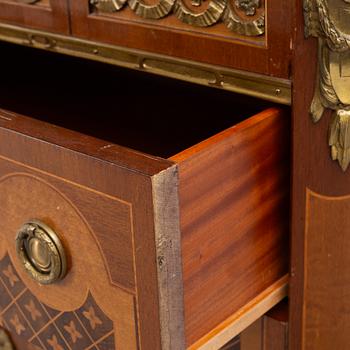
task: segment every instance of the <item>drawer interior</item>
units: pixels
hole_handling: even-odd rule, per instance
[[[272,105],[268,102],[220,90],[155,76],[149,74],[64,56],[9,44],[1,44],[0,49],[1,54],[0,107],[21,114],[45,121],[117,144],[160,157],[168,158],[209,137],[244,120]]]

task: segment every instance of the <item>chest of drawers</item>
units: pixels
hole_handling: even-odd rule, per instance
[[[10,331],[15,342],[24,340],[43,349],[59,348],[66,349],[192,349],[204,347],[210,339],[218,347],[260,315],[284,296],[288,261],[289,135],[288,109],[247,97],[147,75],[6,45],[4,49],[3,63],[17,67],[16,71],[4,72],[0,90],[2,110],[0,120],[1,221],[3,226],[1,245],[1,313],[3,325]],[[63,258],[56,260],[50,246],[39,233],[40,228],[56,232]],[[63,279],[48,282],[57,266],[66,273]],[[19,250],[14,241],[20,230],[24,241]],[[220,342],[212,331],[221,334]],[[229,331],[223,337],[221,328]]]
[[[30,347],[65,349],[218,349],[286,295],[289,222],[291,234],[289,343],[292,350],[346,349],[350,341],[348,309],[349,179],[349,47],[349,0],[30,0],[0,0],[0,40],[39,50],[24,50],[1,44],[0,108],[9,110],[0,114],[1,229],[1,308],[2,324],[20,349]],[[53,253],[53,264],[38,237],[48,239]],[[58,53],[105,63],[100,65],[64,58]],[[291,208],[288,212],[289,178],[291,182]],[[41,281],[41,285],[29,278],[28,272]],[[288,155],[292,153],[291,166],[288,170]]]

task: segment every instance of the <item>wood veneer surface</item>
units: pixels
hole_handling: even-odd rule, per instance
[[[68,2],[65,0],[61,0],[41,1],[35,4],[26,4],[16,1],[0,0],[0,21],[11,24],[54,32],[65,34],[70,34],[69,23]]]
[[[289,328],[288,324],[289,312],[287,299],[283,301],[267,313],[263,318],[263,328],[264,334],[263,345],[262,350],[289,350],[288,341]]]
[[[3,69],[3,79],[0,83],[0,106],[35,117],[37,119],[17,118],[10,122],[3,121],[2,151],[10,157],[81,184],[97,186],[99,191],[121,191],[117,183],[128,184],[120,195],[124,198],[128,189],[137,196],[132,199],[143,212],[135,228],[137,243],[145,239],[142,233],[142,221],[151,226],[149,178],[176,163],[179,167],[180,189],[180,216],[182,239],[185,298],[185,326],[187,345],[191,345],[286,273],[288,257],[289,135],[288,109],[273,108],[265,109],[268,105],[249,98],[168,80],[154,79],[150,76],[56,56],[45,62],[32,50],[18,51],[15,47],[10,55],[4,51],[4,59],[17,70]],[[147,254],[154,255],[154,235],[136,256],[138,293],[140,307],[141,341],[154,350],[159,348],[156,279],[154,265],[144,264]],[[170,156],[170,161],[140,153],[120,146],[124,141],[127,145],[151,154]],[[108,170],[108,180],[103,173],[113,165],[123,174],[114,178]],[[43,123],[44,120],[69,128],[79,130],[80,134]],[[68,164],[74,164],[77,158],[81,165],[61,168],[62,163],[48,160],[61,159]],[[27,54],[25,64],[19,65],[23,52]],[[93,139],[80,133],[92,134],[104,140]],[[144,190],[147,198],[140,199],[139,193]],[[263,109],[263,113],[247,118]],[[84,176],[80,178],[80,172],[85,169]],[[23,138],[17,132],[29,136]],[[116,135],[119,127],[123,132]],[[152,301],[146,301],[149,294]]]
[[[224,37],[219,37],[222,35],[215,25],[211,28],[198,28],[176,22],[176,26],[167,18],[159,20],[145,20],[137,17],[129,10],[125,9],[123,13],[117,13],[111,16],[98,13],[92,13],[88,4],[85,0],[76,0],[71,2],[72,26],[73,35],[82,38],[114,44],[196,61],[229,67],[288,79],[290,75],[290,64],[291,52],[290,41],[291,37],[292,1],[266,0],[266,34],[261,38],[250,38],[225,31]]]
[[[290,350],[311,350],[346,349],[349,344],[349,332],[345,331],[349,326],[349,305],[348,298],[349,284],[347,254],[342,250],[349,245],[348,197],[350,193],[350,181],[349,170],[343,172],[337,162],[331,160],[328,136],[331,114],[328,110],[316,125],[312,121],[309,112],[313,96],[317,72],[317,39],[306,39],[304,35],[304,18],[301,10],[303,5],[301,0],[294,1],[295,15],[294,28],[296,28],[294,40],[295,51],[293,57],[294,102],[293,107],[293,163],[292,229],[291,242],[292,246],[290,300]],[[310,192],[320,199],[310,198]]]
[[[179,163],[180,187],[180,198],[184,281],[186,338],[188,346],[203,336],[285,274],[288,268],[288,248],[289,152],[289,121],[287,115],[279,109],[269,109],[179,154],[171,159]]]
[[[49,301],[49,305],[55,304],[59,311],[72,310],[72,304],[81,306],[83,301],[79,296],[86,296],[87,290],[86,283],[90,283],[94,290],[99,290],[96,299],[104,305],[103,309],[119,315],[128,325],[137,316],[138,324],[131,324],[135,332],[137,327],[140,344],[145,348],[160,349],[160,329],[158,295],[158,281],[155,252],[152,189],[150,177],[172,166],[171,162],[124,149],[105,147],[108,143],[90,138],[68,130],[64,130],[39,121],[7,113],[1,112],[0,124],[2,164],[0,168],[4,175],[17,173],[41,179],[65,194],[82,214],[95,236],[95,245],[91,246],[90,254],[84,254],[85,264],[92,269],[85,268],[85,272],[63,280],[59,286],[52,286],[51,293],[47,293],[24,273],[15,256],[13,241],[15,228],[6,231],[7,239],[0,241],[1,257],[8,248],[21,276],[39,298]],[[113,288],[113,276],[122,266],[116,262],[114,245],[118,245],[118,241],[124,238],[116,233],[110,220],[116,215],[109,215],[110,205],[106,207],[107,211],[101,212],[105,204],[101,203],[101,199],[91,199],[86,202],[87,196],[84,191],[90,192],[124,202],[133,208],[133,216],[129,218],[132,228],[132,264],[137,267],[131,280],[129,276],[128,284],[135,285],[137,297],[137,308],[118,313],[119,307],[114,304],[120,291],[133,300],[135,293],[132,289],[116,287],[115,294],[108,294]],[[49,214],[44,215],[47,210],[52,207],[52,203],[35,215],[46,221],[49,217],[51,225],[62,232],[71,232],[72,227],[64,230],[65,220],[60,221],[54,210]],[[80,234],[65,237],[73,256],[78,256],[75,266],[80,265],[79,240],[85,236]],[[124,345],[133,342],[126,327],[120,327],[123,336],[119,336],[120,347],[135,349],[137,346]],[[106,237],[98,235],[101,219],[113,232]],[[106,257],[105,264],[98,269],[101,254]],[[89,204],[98,206],[94,211],[85,212]],[[19,211],[15,216],[7,216],[14,221],[23,214]],[[101,242],[107,238],[111,240],[107,247]],[[28,201],[23,203],[25,210],[30,210],[30,205],[26,205]],[[129,253],[122,249],[120,258]],[[78,189],[83,192],[79,195],[74,192]],[[39,196],[40,192],[35,191],[32,195]],[[96,241],[100,250],[96,254]],[[23,216],[18,222],[28,220]],[[109,276],[102,284],[103,276]],[[77,233],[83,228],[78,225]],[[94,279],[94,271],[99,274]],[[109,310],[107,305],[115,305]],[[84,273],[88,274],[85,280]],[[80,278],[84,279],[79,283]]]

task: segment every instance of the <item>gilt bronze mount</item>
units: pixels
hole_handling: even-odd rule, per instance
[[[318,55],[318,75],[313,102],[310,111],[312,119],[316,124],[322,117],[325,109],[330,109],[334,111],[330,125],[329,136],[329,145],[331,149],[331,155],[333,160],[337,160],[343,171],[346,171],[350,163],[350,0],[304,0],[305,28],[306,37],[312,36],[317,37],[319,42]]]
[[[174,15],[180,21],[193,27],[209,27],[223,22],[229,30],[236,33],[247,36],[259,36],[265,34],[265,4],[264,0],[194,0],[190,1],[184,0],[159,0],[153,4],[149,4],[144,0],[89,0],[92,11],[97,11],[103,13],[109,13],[118,12],[122,10],[124,6],[128,5],[136,16],[151,20],[159,20],[168,16]]]

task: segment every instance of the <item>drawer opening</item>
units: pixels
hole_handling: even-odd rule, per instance
[[[127,314],[139,320],[135,334],[151,334],[161,312],[158,295],[164,277],[158,269],[158,238],[165,239],[171,249],[178,243],[174,267],[183,272],[176,282],[183,290],[183,301],[169,297],[181,314],[178,321],[184,328],[186,344],[190,346],[199,342],[266,292],[287,281],[288,264],[289,200],[289,124],[288,109],[277,107],[270,103],[208,87],[203,87],[129,70],[7,44],[0,44],[1,61],[0,108],[14,112],[0,116],[1,170],[6,177],[10,174],[33,177],[33,181],[52,185],[77,206],[93,229],[110,260],[106,260],[115,284],[137,295]],[[57,218],[58,205],[55,200],[33,201],[33,187],[21,185],[27,191],[8,191],[9,197],[16,193],[24,210],[20,212],[9,199],[10,215],[6,215],[14,229],[32,216],[32,207],[37,204],[44,218]],[[85,262],[79,243],[74,251],[77,261]],[[75,228],[67,224],[74,232],[66,237],[75,237]],[[22,192],[29,196],[30,200],[22,200]],[[41,186],[35,192],[42,197]],[[156,342],[158,336],[146,340]],[[18,214],[18,225],[13,218]],[[155,349],[154,345],[142,348]],[[127,325],[137,325],[132,320]],[[65,223],[66,215],[59,222]]]
[[[0,107],[5,109],[117,144],[159,157],[168,158],[232,126],[269,107],[272,103],[208,87],[205,87],[135,71],[50,53],[24,47],[19,47],[5,43],[0,46],[2,64],[0,88]]]

